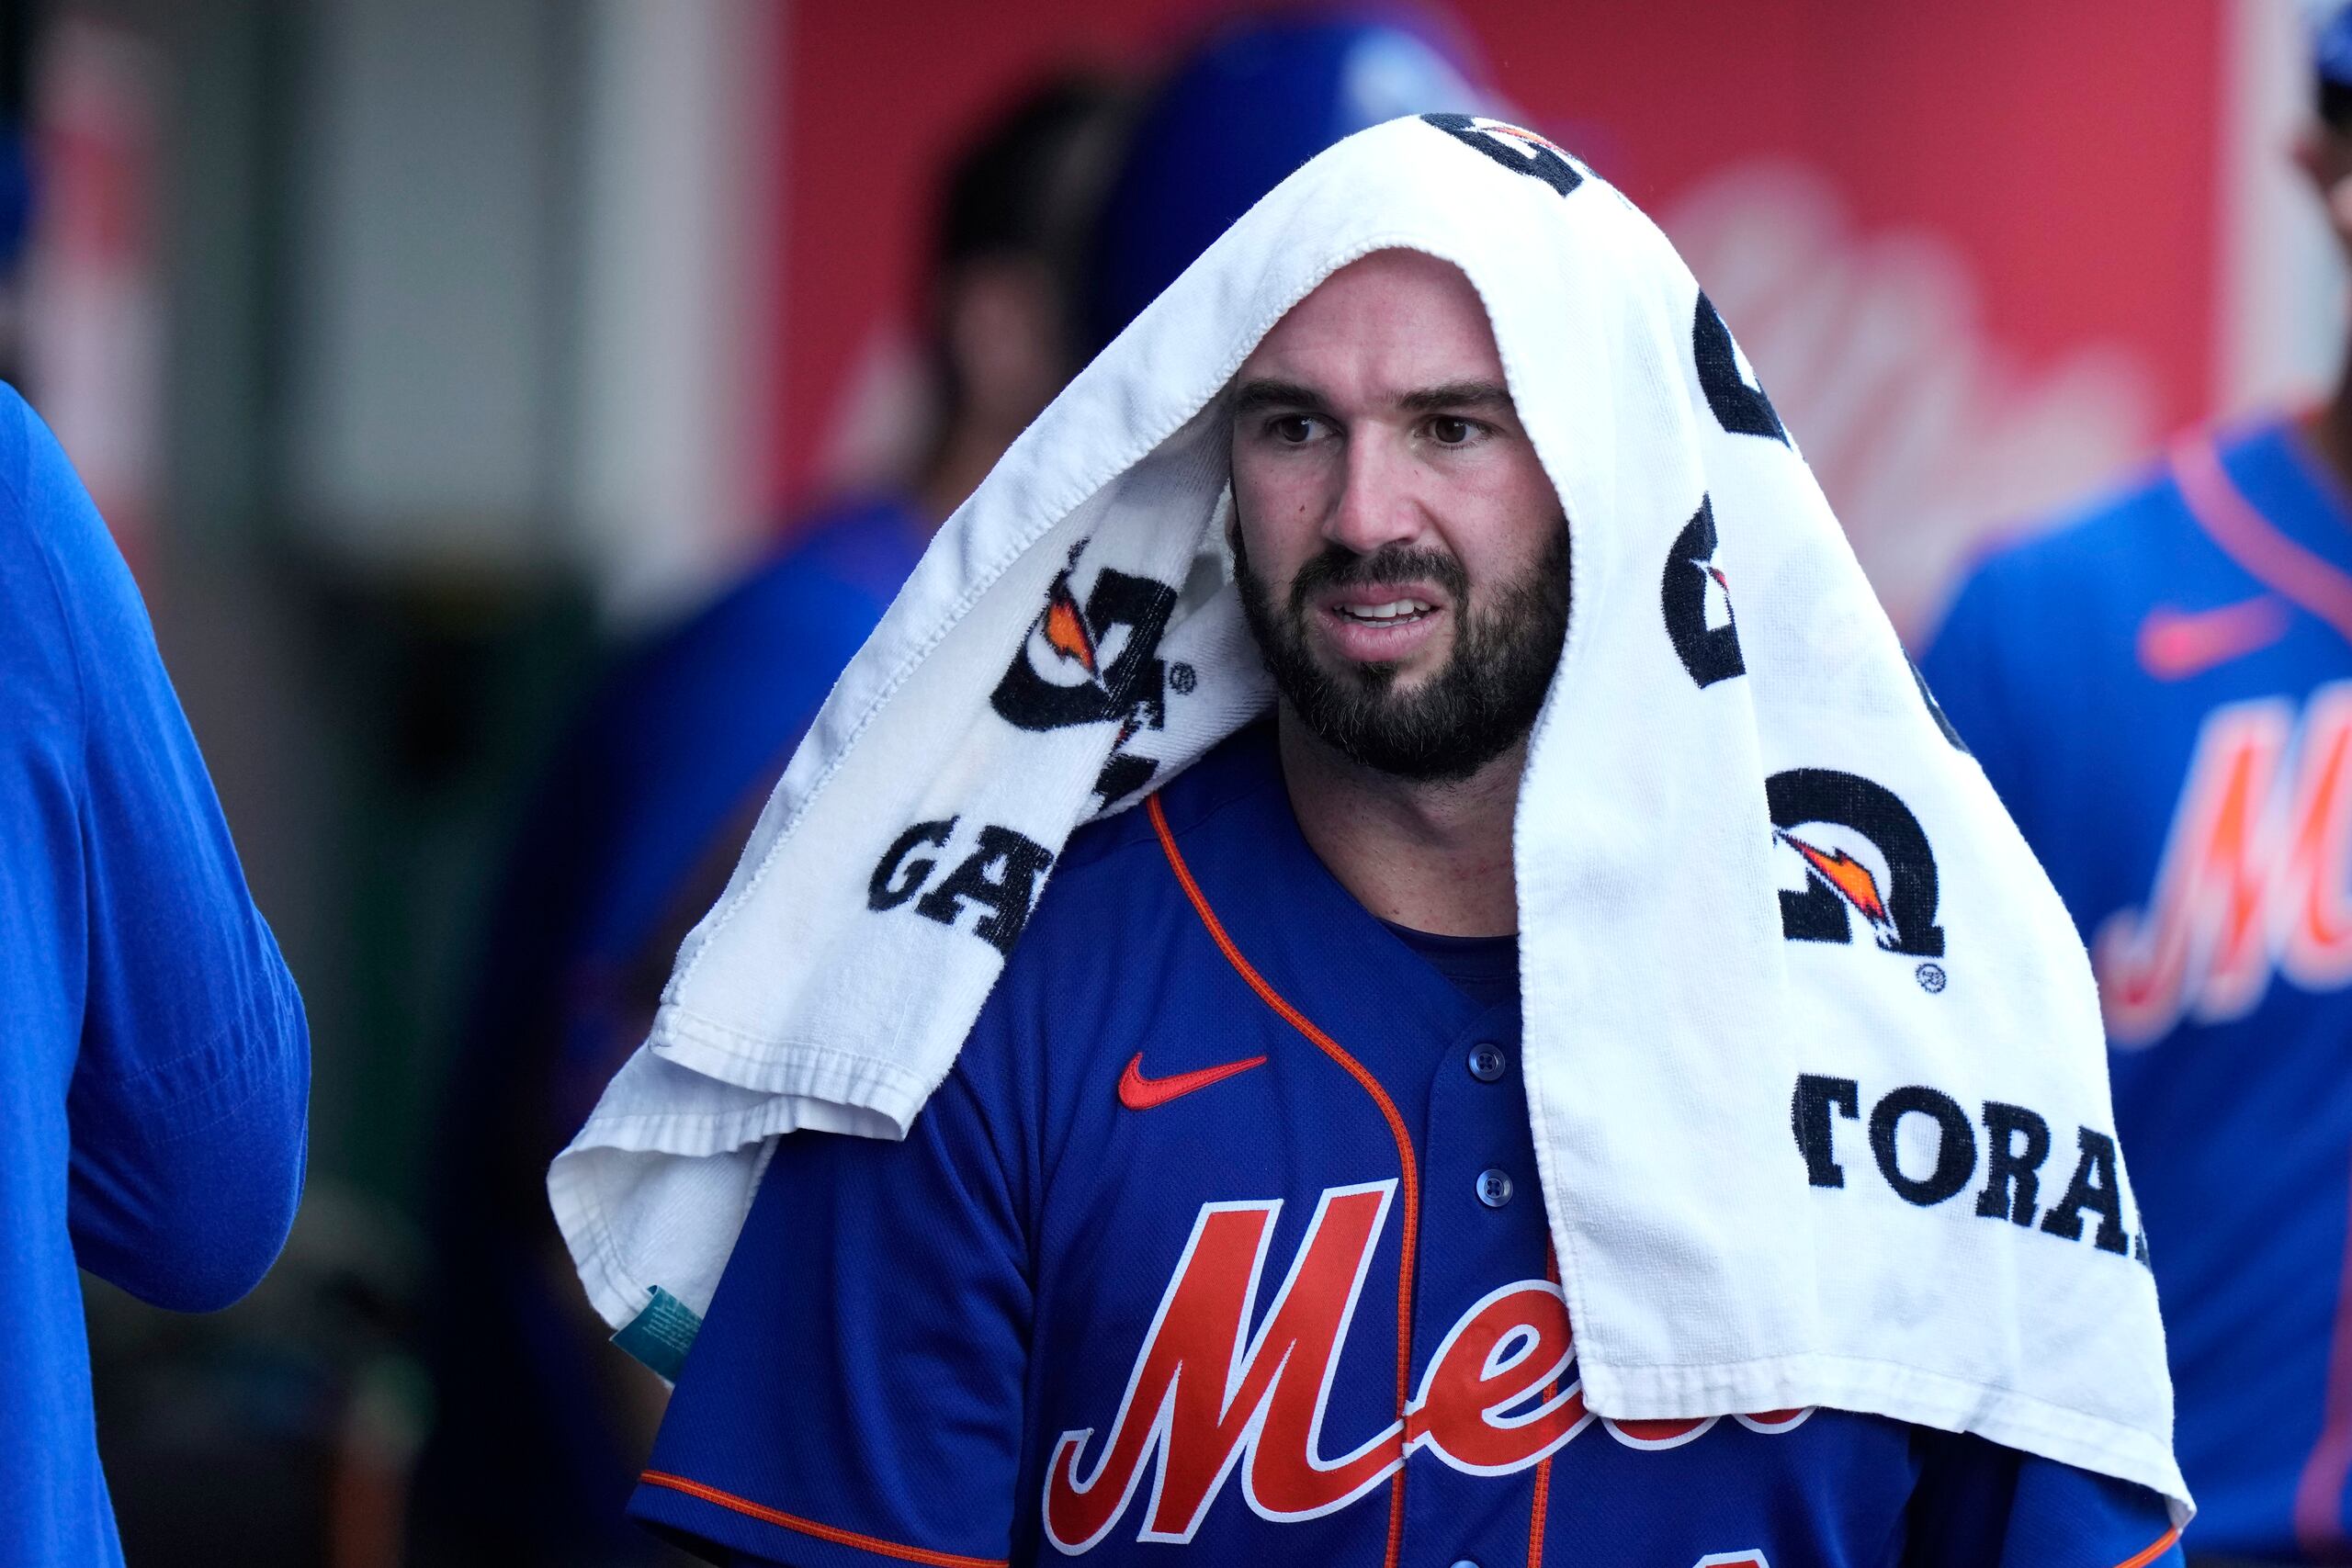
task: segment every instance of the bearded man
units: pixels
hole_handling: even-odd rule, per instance
[[[594,1297],[636,1345],[693,1337],[635,1514],[714,1562],[786,1564],[1124,1562],[2115,1565],[2174,1561],[2186,1500],[2169,1466],[2160,1339],[2099,1077],[2094,1003],[2049,892],[1902,660],[1776,418],[1664,241],[1580,164],[1518,128],[1440,115],[1383,126],[1320,156],[1219,242],[1018,444],[918,573],[788,773],[728,894],[683,953],[655,1039],[557,1170],[556,1201]],[[726,1202],[713,1170],[740,1172],[749,1212],[705,1312],[675,1227]],[[1758,569],[1735,626],[1718,554]],[[854,911],[833,897],[842,855],[866,868]],[[729,1126],[698,1152],[654,1126]],[[2022,1014],[1982,962],[2000,943]],[[943,1033],[949,1065],[929,1075],[920,1041]],[[1799,649],[1843,650],[1820,682]]]

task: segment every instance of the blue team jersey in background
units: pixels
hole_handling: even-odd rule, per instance
[[[0,1081],[0,1214],[11,1270],[0,1327],[0,1561],[11,1564],[112,1564],[121,1560],[96,1444],[78,1265],[153,1303],[184,1310],[215,1310],[244,1293],[273,1261],[290,1224],[303,1179],[309,1048],[300,1001],[269,931],[253,906],[203,764],[160,660],[139,594],[107,531],[51,434],[14,392],[0,387],[0,1012],[8,1039]]]
[[[717,1560],[830,1568],[910,1562],[957,1568],[1061,1562],[1506,1565],[2106,1568],[2177,1561],[2163,1504],[2154,1495],[1968,1438],[1833,1410],[1752,1412],[1700,1422],[1607,1422],[1584,1409],[1549,1245],[1521,1076],[1518,997],[1453,980],[1353,900],[1305,843],[1290,810],[1268,725],[1232,739],[1146,805],[1072,838],[1008,963],[955,1067],[901,1144],[809,1133],[783,1138],[683,1375],[632,1512]],[[907,838],[875,875],[884,918],[1012,919],[1028,906],[1009,868],[967,873],[969,826]]]
[[[2334,1560],[2345,1551],[2346,1472],[2352,1472],[2352,1321],[2346,1317],[2347,1168],[2352,1163],[2352,517],[2292,428],[2274,422],[2220,441],[2187,441],[2158,474],[2065,527],[1991,558],[1966,585],[1924,662],[1928,680],[2037,852],[2091,947],[2108,1021],[2117,1122],[2148,1235],[2175,1377],[2177,1454],[2200,1510],[2191,1542],[2211,1551]]]

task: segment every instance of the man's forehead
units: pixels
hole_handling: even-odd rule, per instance
[[[1501,379],[1500,359],[1482,300],[1465,275],[1453,264],[1420,252],[1393,249],[1373,253],[1338,270],[1289,310],[1266,334],[1236,378],[1241,381],[1264,377],[1315,382],[1335,378],[1369,390],[1373,382],[1390,383],[1393,389],[1475,378]]]

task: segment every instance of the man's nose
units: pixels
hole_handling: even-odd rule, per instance
[[[1358,554],[1371,554],[1388,544],[1412,541],[1420,532],[1424,522],[1413,485],[1412,464],[1381,431],[1359,433],[1347,443],[1341,478],[1343,489],[1322,530],[1325,538]]]

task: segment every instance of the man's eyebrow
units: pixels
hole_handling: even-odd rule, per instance
[[[1451,382],[1408,391],[1399,395],[1396,405],[1404,411],[1420,412],[1464,408],[1516,408],[1509,389],[1501,382],[1474,379]]]
[[[1268,407],[1283,407],[1321,410],[1326,406],[1326,400],[1319,392],[1306,385],[1268,378],[1257,378],[1242,384],[1235,391],[1231,406],[1234,414],[1239,415]]]

